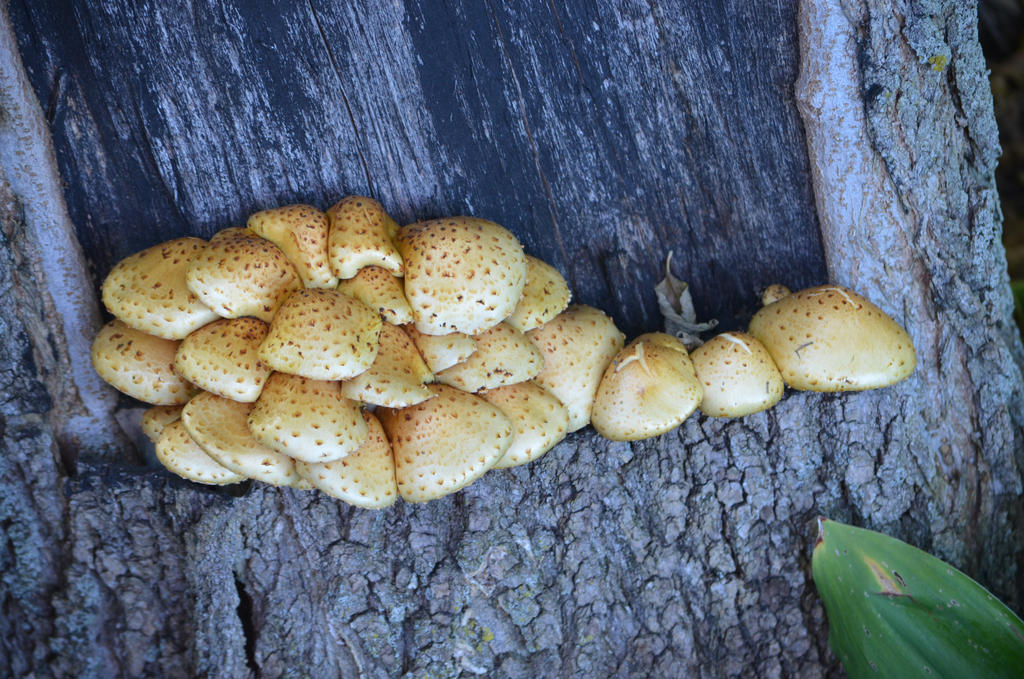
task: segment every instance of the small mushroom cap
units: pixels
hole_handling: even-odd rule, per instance
[[[180,375],[202,389],[241,402],[255,402],[272,370],[258,359],[258,349],[268,332],[268,325],[255,318],[246,317],[235,319],[221,319],[195,331],[183,340],[178,348],[175,359],[175,370]]]
[[[352,278],[341,281],[337,287],[338,291],[351,296],[377,311],[386,322],[396,325],[411,323],[413,319],[412,309],[405,297],[402,280],[394,276],[385,268],[374,266],[369,266],[362,269]]]
[[[718,417],[739,417],[765,410],[773,406],[781,399],[784,389],[782,377],[771,356],[762,343],[749,334],[740,332],[727,332],[714,337],[693,351],[690,356],[704,393],[700,408],[707,415]]]
[[[342,383],[342,394],[350,399],[380,406],[399,408],[410,406],[433,397],[432,393],[424,384],[432,379],[432,375],[410,339],[401,329],[386,322],[381,328],[379,349],[372,366],[366,371]]]
[[[476,351],[476,342],[474,338],[468,335],[456,332],[445,335],[429,335],[422,333],[412,325],[404,325],[403,329],[416,346],[429,369],[435,374],[466,360]]]
[[[514,439],[507,451],[492,468],[503,469],[528,463],[540,458],[567,435],[569,416],[566,408],[555,396],[534,382],[524,382],[480,392],[480,396],[493,405],[497,406],[512,422],[514,429]]]
[[[618,354],[604,372],[594,403],[591,421],[596,431],[606,438],[617,441],[636,440],[660,435],[676,427],[688,417],[701,402],[703,391],[694,371],[693,364],[683,344],[673,336],[662,333],[651,333],[639,336]]]
[[[530,331],[527,335],[541,351],[545,366],[535,381],[556,396],[567,408],[569,415],[569,432],[576,431],[589,424],[595,395],[606,367],[623,347],[625,337],[610,318],[598,309],[582,305],[570,307],[540,328]]]
[[[390,444],[378,419],[371,413],[363,412],[369,433],[367,441],[354,452],[339,460],[321,463],[296,462],[296,467],[300,475],[322,492],[362,508],[379,509],[393,505],[398,496],[395,469],[395,463]]]
[[[470,392],[524,382],[536,377],[544,366],[544,360],[539,350],[526,335],[505,323],[500,323],[494,327],[474,337],[478,350],[466,360],[435,375],[436,381]]]
[[[761,298],[762,305],[766,306],[775,302],[791,294],[791,290],[784,285],[776,283],[766,287],[762,293]]]
[[[92,343],[91,361],[98,375],[116,389],[136,399],[154,405],[181,405],[187,402],[195,390],[189,382],[174,372],[174,357],[180,342],[156,337],[130,327],[118,319],[105,324]]]
[[[333,206],[327,212],[330,225],[329,244],[329,258],[333,272],[341,279],[353,278],[362,268],[369,266],[379,266],[398,276],[403,276],[403,260],[393,240],[399,227],[378,201],[362,196],[348,196]]]
[[[405,262],[405,294],[412,308],[417,329],[426,334],[442,335],[457,331],[472,335],[478,334],[494,326],[512,313],[521,296],[526,278],[526,258],[521,245],[511,233],[499,225],[489,221],[467,217],[454,217],[411,224],[400,229],[395,242]]]
[[[548,322],[567,307],[571,298],[571,293],[565,279],[558,270],[540,259],[526,255],[527,264],[526,283],[521,297],[512,313],[505,321],[514,329],[524,332],[534,329]]]
[[[908,333],[884,312],[861,295],[841,286],[825,285],[796,292],[758,311],[751,321],[749,330],[769,351],[787,384],[795,389],[815,391],[856,391],[883,387],[896,383],[910,375],[916,366],[916,354]]]
[[[269,333],[259,349],[259,359],[274,370],[321,380],[339,380],[352,378],[369,368],[376,357],[382,320],[376,313],[364,304],[335,290],[306,289],[295,293],[281,306],[271,324]]]
[[[158,442],[160,435],[165,427],[169,424],[180,419],[181,416],[182,406],[153,406],[145,411],[142,415],[141,422],[141,428],[144,434],[155,444]]]
[[[265,446],[297,460],[316,463],[339,459],[350,454],[367,440],[367,427],[360,413],[359,404],[342,396],[340,382],[320,381],[283,373],[273,373],[248,418],[248,426],[254,438]]]
[[[268,240],[282,250],[294,267],[304,286],[312,288],[334,288],[338,280],[331,269],[328,256],[329,221],[326,214],[313,206],[297,204],[257,212],[248,219],[247,228],[257,235]]]
[[[163,466],[176,475],[195,482],[210,485],[223,485],[237,483],[245,480],[246,476],[232,471],[224,467],[206,453],[191,437],[180,420],[176,420],[166,425],[162,430],[155,445],[156,455]]]
[[[182,339],[194,330],[216,319],[218,315],[187,288],[186,273],[190,261],[208,245],[200,238],[185,237],[172,240],[146,249],[122,260],[110,271],[102,286],[102,301],[110,313],[133,328],[164,339]]]
[[[391,442],[396,464],[396,477],[400,495],[407,501],[418,502],[439,498],[467,486],[485,473],[505,452],[513,439],[513,429],[510,421],[498,408],[478,397],[444,385],[429,385],[436,397],[411,407],[398,410],[379,408],[377,414]]]
[[[182,423],[195,442],[210,456],[225,467],[239,474],[273,485],[291,485],[297,476],[292,459],[260,444],[251,434],[247,421],[254,404],[237,402],[203,391],[191,399],[182,412]]]
[[[234,227],[217,232],[203,251],[194,257],[188,267],[186,277],[188,288],[221,317],[228,318],[252,316],[269,323],[281,303],[293,292],[301,287],[301,281],[292,264],[277,246],[244,228]]]

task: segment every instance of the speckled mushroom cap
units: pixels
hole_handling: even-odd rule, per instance
[[[433,394],[424,384],[432,379],[432,375],[408,336],[399,327],[386,323],[381,328],[378,353],[371,367],[366,371],[342,383],[342,392],[347,398],[374,405],[395,408],[407,407],[431,398]]]
[[[143,412],[141,419],[141,428],[144,434],[156,445],[162,432],[167,425],[175,421],[179,420],[181,416],[182,406],[154,406]]]
[[[331,269],[328,257],[328,243],[329,225],[327,215],[313,206],[297,204],[257,212],[249,217],[246,227],[257,235],[268,240],[282,250],[294,267],[304,286],[312,288],[334,288],[337,283],[337,278]]]
[[[510,421],[499,409],[477,396],[443,385],[430,385],[436,397],[411,407],[398,410],[379,408],[377,414],[391,442],[396,464],[396,477],[400,495],[409,502],[420,502],[438,498],[463,488],[484,474],[505,452],[513,439],[513,429]]]
[[[796,292],[762,308],[751,320],[749,332],[766,346],[788,385],[796,389],[815,391],[856,391],[889,386],[909,376],[916,366],[916,354],[908,334],[882,310],[860,295],[842,286],[825,285]]]
[[[537,328],[549,321],[568,306],[571,296],[568,285],[559,271],[542,260],[526,255],[527,264],[526,283],[521,297],[512,313],[505,321],[514,329],[524,332]]]
[[[662,333],[649,333],[636,338],[617,355],[605,371],[596,394],[591,421],[596,431],[604,437],[618,441],[644,439],[662,434],[677,426],[695,410],[701,401],[703,391],[696,377],[692,362],[683,344],[673,336]]]
[[[101,329],[92,343],[91,358],[94,368],[101,378],[118,390],[141,401],[154,405],[180,405],[187,402],[195,390],[188,382],[174,372],[174,358],[180,342],[156,337],[130,327],[119,320],[112,320]]]
[[[202,239],[187,237],[172,240],[146,249],[122,260],[113,267],[102,285],[102,301],[110,313],[133,328],[164,339],[182,339],[194,330],[216,319],[218,315],[189,290],[186,283],[186,271],[192,258],[203,251],[207,244]]]
[[[589,424],[595,395],[605,368],[623,347],[625,337],[610,318],[598,309],[581,304],[569,308],[544,325],[526,334],[539,349],[544,359],[545,367],[535,381],[556,396],[567,408],[569,415],[569,432],[575,431]]]
[[[394,459],[390,444],[378,419],[371,413],[363,412],[369,433],[368,438],[359,449],[339,460],[322,463],[295,462],[300,475],[322,492],[362,508],[379,509],[393,505],[398,496]]]
[[[386,322],[397,325],[411,323],[413,319],[412,310],[405,296],[401,277],[397,278],[384,268],[375,266],[363,267],[353,278],[341,281],[337,287],[338,291],[351,296],[377,311]]]
[[[435,374],[452,366],[467,360],[476,350],[476,340],[471,336],[457,332],[444,335],[427,335],[417,330],[414,325],[404,325],[403,329],[416,346],[429,369]]]
[[[783,395],[784,385],[781,375],[769,353],[762,343],[749,334],[740,332],[727,332],[713,337],[690,354],[698,378],[703,388],[703,399],[699,407],[707,415],[718,417],[739,417],[768,409],[777,403]]]
[[[292,459],[260,444],[251,434],[247,422],[253,404],[236,402],[207,392],[202,392],[191,399],[182,412],[182,423],[194,441],[209,455],[226,468],[250,478],[274,485],[292,485],[297,476]]]
[[[188,266],[186,277],[188,288],[221,317],[228,318],[252,316],[269,323],[281,303],[293,292],[301,287],[301,281],[292,264],[278,247],[245,228],[236,227],[223,230],[214,235],[205,249],[194,257]]]
[[[455,331],[476,335],[492,327],[512,313],[521,296],[526,278],[526,259],[521,245],[511,233],[499,225],[489,221],[468,217],[452,217],[413,224],[401,228],[395,242],[405,262],[405,292],[413,311],[416,328],[426,334],[443,335]]]
[[[259,349],[259,358],[274,370],[321,380],[340,380],[354,377],[369,368],[377,354],[379,336],[382,323],[379,315],[358,300],[333,290],[306,289],[295,293],[281,306],[271,324],[269,333]]]
[[[399,227],[378,201],[362,196],[348,196],[333,206],[327,212],[330,224],[329,247],[329,258],[333,272],[341,279],[353,278],[365,266],[379,266],[398,276],[403,275],[403,260],[393,241]]]
[[[191,437],[180,420],[175,420],[164,427],[159,436],[155,448],[157,458],[163,466],[176,475],[195,482],[210,485],[223,485],[237,483],[245,480],[246,476],[232,471],[224,467],[206,453]]]
[[[268,333],[268,325],[255,318],[245,317],[236,319],[221,319],[195,331],[183,340],[178,348],[175,359],[175,370],[180,375],[202,389],[241,402],[255,402],[272,370],[258,359],[258,348]]]
[[[273,373],[248,418],[248,426],[254,438],[264,445],[297,460],[316,463],[339,459],[353,452],[367,440],[367,427],[360,413],[359,404],[342,396],[340,382],[320,381],[283,373]]]
[[[568,410],[553,394],[531,381],[479,392],[480,396],[500,409],[512,422],[514,429],[514,439],[507,451],[494,465],[494,469],[504,469],[528,463],[538,459],[564,438],[568,430]]]
[[[527,336],[505,323],[500,323],[494,327],[474,337],[478,350],[465,361],[438,373],[435,377],[436,381],[470,392],[474,392],[527,381],[537,376],[545,365],[539,350]]]

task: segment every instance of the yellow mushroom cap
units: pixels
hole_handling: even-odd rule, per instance
[[[543,355],[545,367],[535,381],[556,396],[566,407],[569,413],[569,432],[576,431],[589,424],[595,395],[605,368],[623,347],[625,337],[610,318],[598,309],[581,304],[569,308],[541,327],[526,333]]]
[[[552,394],[534,382],[524,382],[480,392],[480,396],[500,409],[512,422],[514,429],[514,441],[493,468],[502,469],[521,465],[538,459],[564,438],[568,430],[569,415],[564,405]]]
[[[202,389],[241,402],[252,402],[257,399],[272,370],[258,359],[258,348],[267,335],[268,327],[264,322],[254,318],[245,317],[236,319],[222,319],[196,330],[183,340],[178,348],[175,359],[175,368],[177,373]]]
[[[916,353],[907,332],[873,303],[849,289],[834,284],[799,291],[761,309],[751,320],[749,331],[767,348],[788,385],[796,389],[815,391],[856,391],[889,386],[909,376],[916,366]]]
[[[250,478],[274,485],[291,485],[297,476],[292,459],[260,444],[251,434],[246,420],[254,404],[237,402],[206,392],[202,392],[191,399],[182,412],[182,423],[194,441],[210,456],[226,468]]]
[[[112,320],[101,329],[92,343],[91,358],[94,368],[101,378],[118,390],[141,401],[155,405],[180,405],[187,402],[195,390],[188,382],[174,372],[174,357],[180,342],[156,337],[130,327],[119,320]]]
[[[783,395],[784,385],[781,375],[769,353],[762,343],[749,334],[740,332],[727,332],[714,337],[696,349],[690,354],[697,377],[703,388],[703,399],[699,407],[707,415],[718,417],[739,417],[765,410],[775,405]]]
[[[489,221],[468,217],[452,217],[413,224],[401,228],[395,242],[405,262],[405,292],[413,312],[417,329],[426,334],[441,335],[456,331],[474,335],[489,329],[512,313],[521,296],[526,278],[526,259],[521,245],[511,233],[499,225]]]
[[[320,381],[283,373],[274,373],[267,382],[259,399],[249,414],[248,425],[253,437],[264,445],[297,460],[316,463],[339,459],[358,449],[367,439],[367,427],[360,413],[359,404],[342,396],[340,382]]]
[[[467,486],[485,473],[505,452],[513,439],[513,429],[510,421],[499,409],[477,396],[443,385],[429,385],[436,397],[411,407],[398,410],[379,408],[377,414],[391,442],[396,464],[396,477],[400,495],[407,501],[418,502],[439,498]]]
[[[182,339],[194,330],[216,319],[218,314],[202,303],[186,286],[186,271],[192,258],[203,251],[207,244],[202,239],[187,237],[172,240],[146,249],[122,260],[110,271],[102,286],[102,301],[110,313],[133,328],[164,339]]]
[[[422,333],[412,325],[404,325],[403,329],[416,346],[429,369],[435,374],[466,360],[476,351],[476,342],[473,337],[462,333],[455,332],[445,335],[429,335]]]
[[[252,316],[269,323],[279,306],[290,294],[301,287],[301,282],[292,264],[278,247],[245,228],[235,227],[217,232],[203,251],[194,257],[188,267],[186,277],[188,288],[221,317],[228,318]]]
[[[470,392],[524,382],[536,377],[545,365],[539,349],[526,335],[505,323],[500,323],[494,327],[474,337],[478,350],[465,361],[438,373],[435,377],[436,381]]]
[[[571,298],[569,287],[561,273],[548,263],[526,254],[527,265],[526,282],[521,297],[512,313],[505,321],[514,329],[524,332],[539,327],[553,318],[567,307]]]
[[[704,392],[695,374],[693,364],[683,344],[676,338],[663,333],[649,333],[636,338],[617,355],[605,371],[596,394],[591,421],[596,431],[606,438],[619,441],[644,439],[662,434],[682,423],[700,404]]]
[[[403,275],[403,260],[393,242],[398,226],[377,200],[362,196],[348,196],[333,206],[327,212],[330,225],[329,242],[329,258],[333,272],[341,279],[353,278],[359,270],[367,266],[379,266],[398,276]]]
[[[364,372],[342,383],[342,392],[347,398],[375,405],[396,408],[407,407],[431,398],[434,394],[423,384],[431,380],[432,375],[410,339],[401,329],[386,322],[381,328],[379,349],[372,366]]]
[[[257,235],[268,240],[282,250],[294,267],[305,287],[322,288],[334,288],[338,280],[331,269],[328,256],[328,245],[329,225],[327,215],[313,206],[297,204],[257,212],[249,217],[246,227]]]
[[[395,469],[395,463],[390,444],[378,419],[371,413],[363,412],[369,433],[368,438],[359,448],[342,459],[321,463],[296,462],[296,467],[300,475],[318,489],[331,496],[360,507],[370,509],[381,509],[393,505],[398,496]]]
[[[341,281],[337,287],[338,291],[351,296],[377,311],[386,322],[397,325],[411,323],[413,319],[411,307],[405,297],[402,280],[394,276],[385,268],[374,266],[363,267],[353,278]]]
[[[191,437],[180,420],[175,420],[164,427],[159,436],[155,447],[157,459],[171,472],[186,479],[199,483],[210,485],[223,485],[237,483],[245,480],[246,476],[232,471],[224,467],[206,453]]]
[[[259,349],[259,358],[274,370],[321,380],[340,380],[354,377],[369,368],[376,357],[382,321],[376,313],[364,304],[335,290],[306,289],[295,293],[281,306],[271,324],[269,333]]]
[[[155,444],[156,444],[164,428],[169,424],[180,419],[181,416],[182,406],[154,406],[148,409],[142,414],[141,423],[141,428],[144,434]]]

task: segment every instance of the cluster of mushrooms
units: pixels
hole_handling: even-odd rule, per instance
[[[555,268],[526,254],[517,239],[497,223],[470,217],[444,218],[399,227],[375,199],[350,195],[325,212],[299,204],[252,214],[246,228],[226,228],[207,241],[186,236],[154,246],[118,262],[103,284],[102,300],[115,319],[102,328],[92,346],[92,362],[100,376],[120,391],[154,406],[144,413],[141,427],[155,443],[158,459],[173,473],[203,484],[231,484],[250,478],[272,484],[319,490],[360,507],[383,509],[399,497],[418,503],[462,489],[492,468],[507,468],[536,460],[571,432],[590,424],[609,440],[633,440],[660,435],[679,425],[698,407],[707,415],[737,417],[769,408],[781,398],[784,387],[821,391],[870,389],[894,383],[912,373],[916,355],[907,333],[875,305],[845,287],[823,286],[791,294],[780,292],[753,317],[748,333],[724,332],[691,352],[673,334],[644,334],[628,344],[607,314],[589,306],[569,306],[570,288]]]

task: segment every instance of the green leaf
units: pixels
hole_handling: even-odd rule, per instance
[[[903,679],[914,677],[1024,677],[1024,622],[980,585],[950,565],[914,547],[883,534],[819,518],[819,537],[812,556],[812,575],[825,606],[830,626],[829,643],[851,677],[893,677]]]

